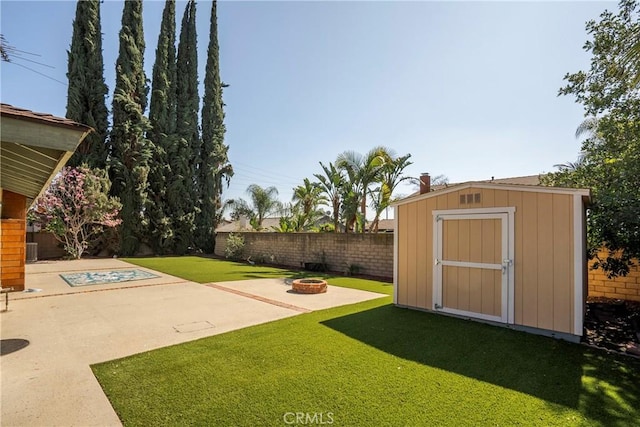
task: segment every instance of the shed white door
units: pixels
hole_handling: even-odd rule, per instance
[[[434,212],[434,228],[435,232],[434,253],[434,309],[453,314],[506,323],[513,323],[513,255],[513,233],[512,229],[513,215],[508,212],[486,212],[487,209]]]

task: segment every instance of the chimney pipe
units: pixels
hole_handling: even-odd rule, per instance
[[[430,193],[431,189],[431,182],[430,175],[427,173],[422,173],[420,177],[420,194]]]

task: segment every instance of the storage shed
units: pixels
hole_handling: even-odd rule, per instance
[[[590,196],[589,190],[522,185],[510,185],[485,182],[469,182],[430,192],[423,188],[420,194],[395,202],[394,283],[394,301],[397,306],[443,313],[507,325],[514,328],[577,341],[583,335],[583,320],[587,283],[585,206]]]

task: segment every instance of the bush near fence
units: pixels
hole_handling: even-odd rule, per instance
[[[393,275],[393,233],[366,234],[346,233],[319,233],[233,232],[243,236],[245,241],[244,257],[260,263],[269,263],[298,268],[303,268],[305,263],[327,263],[329,271],[367,275],[391,280]],[[227,238],[230,233],[220,232],[216,235],[215,255],[224,256]]]

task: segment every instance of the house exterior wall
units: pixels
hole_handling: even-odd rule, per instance
[[[397,229],[397,305],[428,310],[433,309],[433,273],[434,267],[432,210],[441,210],[504,207],[515,207],[514,224],[514,323],[519,325],[568,333],[572,333],[574,314],[574,195],[570,194],[479,188],[470,187],[396,206]]]
[[[2,219],[0,219],[0,283],[3,288],[11,287],[16,291],[24,290],[25,280],[26,238],[26,197],[22,195],[4,190],[0,189],[0,200],[2,203]]]
[[[390,279],[393,269],[393,233],[358,234],[352,233],[276,233],[246,232],[244,233],[235,233],[243,236],[245,240],[245,257],[251,256],[254,261],[261,261],[297,268],[303,267],[305,262],[317,263],[322,262],[323,251],[325,260],[331,271],[342,272],[348,272],[350,266],[358,266],[360,274]],[[215,255],[224,256],[227,238],[230,233],[218,232],[216,236]]]

